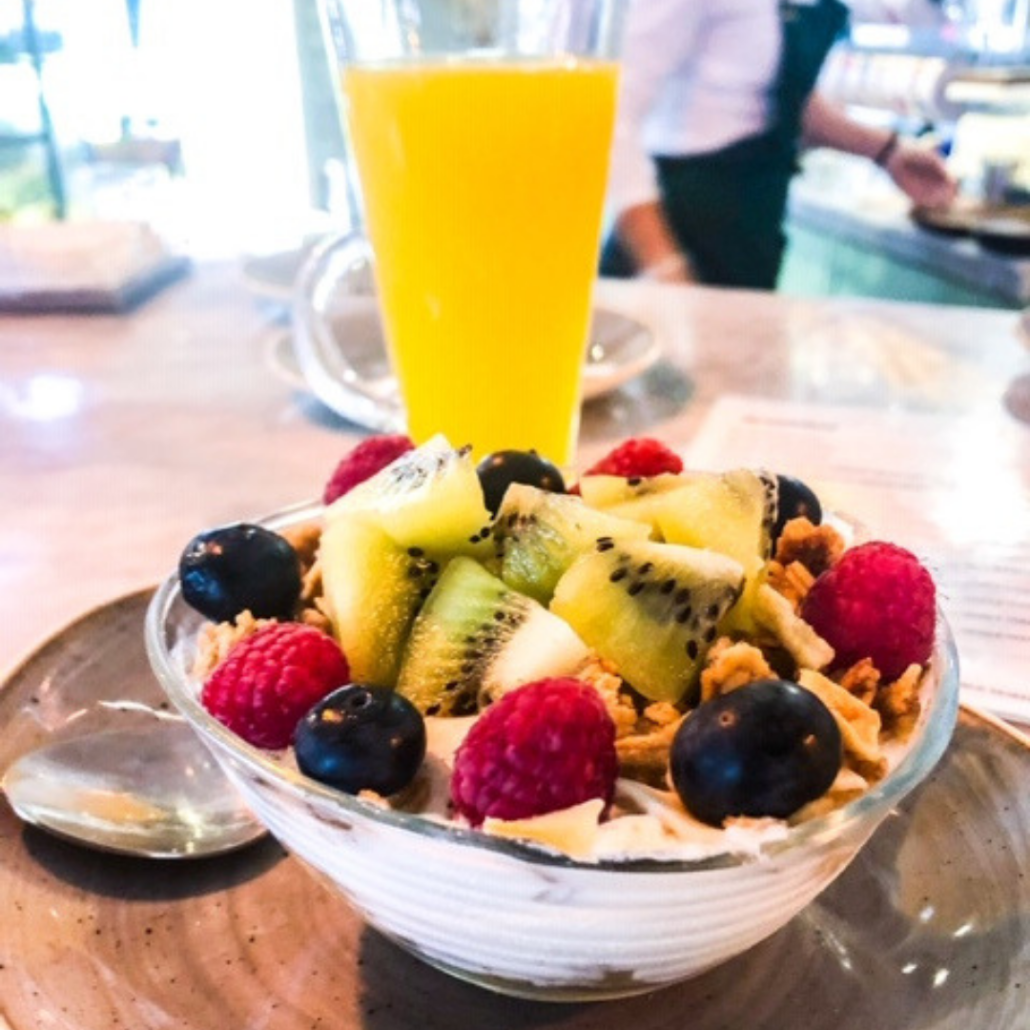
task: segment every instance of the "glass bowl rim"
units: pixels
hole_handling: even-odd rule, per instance
[[[147,608],[144,633],[147,652],[156,676],[171,702],[201,736],[212,740],[217,752],[223,749],[252,770],[302,801],[314,799],[347,813],[410,832],[505,855],[532,864],[611,872],[670,873],[730,868],[772,859],[808,844],[819,845],[841,836],[850,828],[869,818],[879,821],[932,771],[949,743],[958,715],[959,665],[954,636],[942,611],[938,607],[935,645],[927,675],[937,678],[932,704],[913,731],[919,736],[889,774],[859,797],[830,812],[788,827],[784,836],[762,843],[757,849],[725,852],[697,859],[649,857],[622,859],[579,860],[541,847],[401,811],[328,787],[283,764],[275,755],[249,744],[209,714],[176,666],[166,641],[166,628],[176,601],[183,604],[177,571],[160,582]],[[320,519],[325,509],[320,501],[305,501],[252,521],[274,531]]]

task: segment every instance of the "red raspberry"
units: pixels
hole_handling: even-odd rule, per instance
[[[539,680],[512,691],[490,706],[474,725],[456,753],[450,793],[455,808],[476,827],[486,818],[519,819],[567,808],[593,798],[603,798],[607,809],[613,797],[618,768],[614,725],[597,690],[577,679],[564,678]]]
[[[205,682],[201,697],[202,703],[212,715],[245,740],[258,747],[273,749],[285,748],[291,741],[298,722],[311,707],[335,688],[350,683],[350,674],[346,658],[335,640],[317,628],[297,623],[270,623],[238,642]]]
[[[800,615],[836,650],[835,665],[846,668],[864,657],[869,657],[887,682],[894,680],[912,663],[923,664],[929,659],[934,643],[936,612],[935,585],[929,573],[911,552],[894,544],[876,541],[863,544],[846,551],[832,567],[818,577],[803,603]]]
[[[380,435],[369,437],[359,443],[340,460],[324,489],[323,502],[328,505],[391,463],[401,455],[414,448],[414,443],[407,435]]]
[[[641,437],[627,440],[618,446],[602,459],[586,471],[583,475],[612,475],[630,478],[655,476],[664,473],[680,473],[683,469],[683,463],[680,457],[662,443],[652,438]]]

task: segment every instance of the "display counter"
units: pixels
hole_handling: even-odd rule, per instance
[[[912,223],[908,199],[877,170],[838,155],[820,155],[795,180],[790,199],[788,223],[789,252],[780,284],[780,291],[797,296],[846,295],[1013,309],[1030,305],[1030,255],[1011,255],[993,251],[971,237],[932,231]]]

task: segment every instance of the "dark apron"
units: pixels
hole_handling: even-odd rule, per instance
[[[803,111],[826,56],[847,21],[847,8],[838,0],[819,0],[811,4],[781,2],[783,41],[779,69],[772,90],[776,122],[769,130],[712,153],[687,157],[654,156],[665,215],[684,252],[689,255],[699,280],[709,284],[774,290],[786,243],[783,227],[789,184],[797,169],[797,153]],[[612,233],[603,247],[600,270],[604,276],[629,277],[636,273],[634,262]]]

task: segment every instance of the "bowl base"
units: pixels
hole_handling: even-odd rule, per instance
[[[706,972],[710,967],[699,969],[694,974],[666,983],[648,983],[633,979],[631,974],[612,971],[603,979],[587,983],[569,985],[555,984],[534,984],[505,977],[473,972],[426,955],[406,941],[383,934],[395,944],[425,964],[453,978],[499,995],[533,1001],[576,1004],[626,999],[662,990]]]

